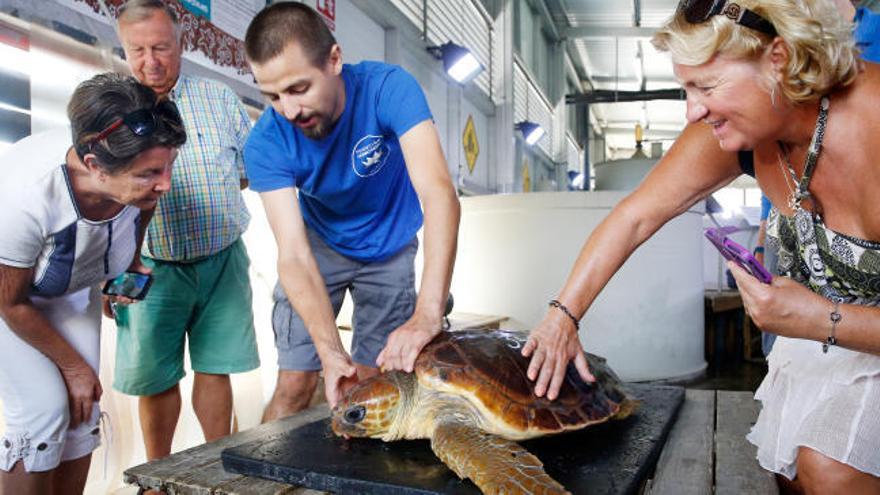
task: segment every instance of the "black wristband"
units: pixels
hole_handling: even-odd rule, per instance
[[[570,311],[567,307],[557,300],[549,300],[549,306],[560,309],[562,312],[570,318],[574,325],[576,330],[579,330],[579,321]]]

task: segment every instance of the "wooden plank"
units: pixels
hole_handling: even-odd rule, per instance
[[[158,460],[127,469],[122,476],[126,483],[133,484],[145,489],[163,489],[172,493],[184,495],[204,495],[213,493],[213,488],[244,478],[237,474],[225,472],[219,464],[222,449],[261,438],[273,437],[298,426],[322,419],[330,415],[326,404],[320,404],[295,415],[252,428],[207,444],[200,445]]]
[[[670,433],[660,457],[648,493],[652,495],[701,495],[711,493],[713,482],[713,468],[712,461],[715,407],[715,392],[711,390],[689,390],[685,393],[685,400],[677,420]]]
[[[214,461],[192,471],[179,473],[165,480],[165,486],[173,487],[176,493],[208,495],[219,493],[239,494],[250,493],[281,494],[297,494],[302,493],[299,488],[288,484],[257,479],[226,472],[218,455]]]
[[[761,468],[756,459],[756,448],[745,438],[757,417],[760,406],[754,399],[752,392],[717,391],[715,447],[716,464],[715,469],[715,494],[720,495],[737,495],[747,493],[756,495],[779,494],[773,475]]]
[[[322,495],[326,493],[282,483],[251,477],[241,477],[238,479],[230,481],[214,488],[212,494],[217,495]]]

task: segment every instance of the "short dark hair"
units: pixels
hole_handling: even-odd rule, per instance
[[[154,109],[158,98],[152,89],[139,83],[134,77],[111,73],[103,73],[95,76],[77,86],[68,105],[67,111],[71,126],[73,142],[79,158],[83,159],[87,153],[93,153],[97,158],[98,164],[110,174],[122,172],[130,166],[133,159],[140,153],[156,146],[181,147],[186,141],[186,134],[181,120],[158,116],[155,130],[147,136],[137,136],[124,124],[99,142],[91,143],[92,139],[112,124],[131,112],[142,109]]]
[[[332,47],[337,43],[335,38],[320,15],[310,7],[298,2],[278,2],[267,7],[257,14],[248,27],[245,38],[245,48],[248,59],[253,63],[262,64],[279,55],[290,43],[295,42],[299,44],[313,66],[323,67],[329,57]]]

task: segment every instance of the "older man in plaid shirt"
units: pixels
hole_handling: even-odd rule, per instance
[[[254,330],[247,255],[241,237],[250,219],[239,190],[247,185],[244,173],[242,152],[251,124],[239,100],[229,88],[216,82],[180,74],[181,57],[180,28],[174,11],[158,0],[130,0],[120,12],[118,30],[128,62],[136,79],[172,100],[179,106],[189,139],[174,164],[172,189],[158,204],[147,233],[141,259],[134,262],[134,269],[153,272],[154,284],[143,303],[117,309],[116,317],[119,328],[114,388],[124,393],[140,396],[139,409],[147,456],[151,460],[169,455],[181,404],[179,381],[184,375],[184,344],[188,337],[192,369],[195,373],[193,404],[207,442],[230,434],[232,396],[229,374],[251,370],[259,365]]]

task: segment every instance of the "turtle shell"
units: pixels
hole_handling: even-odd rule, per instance
[[[421,386],[435,391],[463,396],[475,405],[483,425],[505,432],[507,436],[521,439],[582,428],[591,424],[603,422],[619,413],[628,398],[620,388],[620,381],[600,357],[586,353],[591,372],[596,378],[596,383],[587,383],[581,379],[573,364],[569,365],[558,398],[552,401],[534,394],[534,383],[527,378],[529,359],[522,356],[521,351],[526,341],[525,334],[507,331],[466,330],[454,332],[442,332],[424,348],[416,362],[415,369]]]

